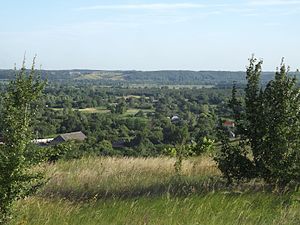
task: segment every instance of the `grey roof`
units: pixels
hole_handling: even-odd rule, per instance
[[[119,140],[117,141],[112,142],[112,147],[115,148],[123,148],[127,146],[125,146],[126,142],[125,140]]]
[[[61,134],[57,137],[61,137],[64,141],[75,140],[82,141],[86,139],[86,135],[80,131],[78,132],[74,132],[62,134]]]

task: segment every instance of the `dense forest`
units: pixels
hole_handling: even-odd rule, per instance
[[[69,83],[82,84],[84,83],[89,84],[94,83],[105,85],[119,85],[123,86],[142,85],[212,85],[222,87],[222,86],[231,87],[233,81],[242,84],[246,84],[245,72],[217,71],[140,71],[115,71],[93,70],[41,70],[40,74],[42,78],[52,82],[61,83]],[[14,78],[14,70],[0,70],[0,82]],[[274,76],[274,72],[263,72],[261,76],[261,82],[264,84],[271,80]],[[300,75],[297,73],[290,73],[290,75]]]

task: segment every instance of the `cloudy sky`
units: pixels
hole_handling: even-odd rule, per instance
[[[264,70],[274,70],[283,56],[293,70],[300,68],[300,29],[299,25],[300,17],[300,0],[231,0],[227,1],[203,0],[146,0],[50,0],[0,0],[0,68],[13,68],[14,64],[20,65],[25,51],[28,61],[37,53],[39,64],[45,69],[71,69],[76,68],[99,69],[121,69],[154,70],[179,69],[192,70],[244,70],[248,59],[253,52],[258,57],[264,59]]]

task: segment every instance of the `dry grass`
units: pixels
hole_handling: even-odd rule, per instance
[[[165,193],[175,185],[174,180],[174,166],[175,160],[167,157],[161,158],[96,158],[91,157],[67,162],[59,162],[54,165],[47,165],[48,176],[52,178],[42,191],[42,195],[59,196],[74,199],[90,198],[95,196],[102,197],[120,196],[121,197],[129,196],[152,195],[160,195]],[[208,158],[196,158],[191,160],[184,160],[183,165],[182,176],[187,180],[193,181],[197,178],[202,177],[209,177],[219,175],[219,172],[214,162]]]

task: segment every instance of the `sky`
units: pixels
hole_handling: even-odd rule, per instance
[[[249,58],[252,54],[264,60],[263,70],[268,71],[275,70],[284,56],[286,64],[291,66],[291,71],[300,68],[300,59],[299,55],[300,47],[300,0],[231,0],[227,1],[207,0],[140,0],[25,0],[0,0],[0,69],[12,69],[16,63],[19,67],[25,54],[28,67],[33,57],[37,54],[37,64],[43,69],[89,69],[112,70],[224,70],[238,71],[245,70]]]

